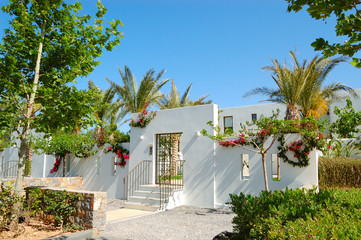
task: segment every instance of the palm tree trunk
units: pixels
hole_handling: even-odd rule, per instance
[[[172,134],[172,144],[171,161],[171,166],[172,166],[171,170],[171,174],[172,176],[176,176],[177,174],[177,168],[178,158],[179,146],[179,142],[180,138],[178,134]]]
[[[300,112],[298,107],[293,105],[288,105],[287,108],[286,113],[285,120],[300,120],[301,118],[300,116]]]

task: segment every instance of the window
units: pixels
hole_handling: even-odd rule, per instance
[[[70,170],[70,157],[69,154],[66,158],[66,163],[65,161],[66,165],[66,172],[69,172]]]
[[[279,154],[272,154],[272,179],[275,181],[280,181],[280,159],[278,155]]]
[[[100,157],[97,157],[96,160],[96,171],[97,175],[100,175],[101,165],[101,161]]]
[[[149,148],[149,155],[152,155],[153,153],[153,145],[150,145]]]
[[[257,114],[252,114],[251,117],[252,121],[255,120],[257,120]]]
[[[233,131],[233,117],[231,116],[227,116],[225,117],[224,118],[224,131],[229,130]]]
[[[117,175],[116,174],[116,172],[117,168],[116,170],[117,165],[115,164],[117,159],[115,158],[117,157],[113,157],[111,158],[112,160],[112,164],[113,176]]]
[[[241,174],[241,180],[249,180],[250,176],[249,159],[249,155],[247,154],[241,154],[242,169]]]

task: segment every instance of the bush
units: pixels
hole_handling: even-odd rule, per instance
[[[40,210],[46,216],[54,216],[54,226],[60,226],[61,228],[65,227],[72,228],[72,226],[76,226],[76,229],[80,227],[69,223],[69,218],[76,210],[75,205],[78,201],[81,195],[79,194],[68,192],[66,190],[60,191],[55,191],[49,190],[43,191],[37,187],[32,187],[27,189],[27,205],[31,214],[36,215]]]
[[[12,212],[12,206],[16,205],[17,203],[20,207],[20,211],[22,215],[24,211],[23,205],[24,201],[24,197],[16,195],[13,192],[11,186],[8,186],[7,183],[1,183],[0,198],[0,232],[4,230],[5,229],[7,229],[11,222],[13,222],[17,223],[19,221],[13,221],[15,216]]]
[[[320,157],[319,160],[319,167],[318,171],[319,179],[319,186],[321,189],[330,188],[346,188],[348,189],[353,187],[356,188],[361,188],[361,160],[356,158],[334,157],[333,158],[329,157]]]
[[[353,190],[349,191],[339,190],[321,190],[317,194],[315,189],[306,192],[300,189],[292,190],[287,189],[284,192],[279,190],[272,192],[263,191],[258,198],[250,195],[246,196],[242,193],[239,195],[231,194],[231,208],[236,214],[233,220],[235,234],[233,239],[304,239],[316,237],[320,239],[353,239],[361,237],[361,190]]]
[[[75,205],[80,196],[80,194],[70,193],[65,190],[61,191],[46,190],[44,194],[44,205],[43,210],[45,215],[54,215],[54,222],[55,226],[59,226],[62,227],[67,224],[68,219],[71,214],[76,211],[75,209]]]

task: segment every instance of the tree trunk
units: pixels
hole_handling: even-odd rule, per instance
[[[176,176],[177,175],[178,159],[179,145],[179,141],[180,139],[179,134],[172,134],[172,141],[171,164],[172,168],[171,169],[171,174],[172,176]]]
[[[32,88],[31,93],[26,106],[26,112],[24,118],[25,123],[22,127],[21,133],[19,137],[20,139],[20,147],[18,155],[19,159],[17,175],[15,181],[15,185],[14,194],[19,196],[21,195],[25,166],[26,154],[26,150],[29,143],[29,132],[31,124],[31,117],[33,113],[34,104],[39,81],[40,73],[40,66],[42,54],[43,47],[43,43],[45,36],[45,31],[46,21],[45,19],[41,27],[41,42],[39,43],[38,50],[37,58],[36,62],[34,79]],[[14,216],[12,223],[12,225],[16,225],[20,214],[20,205],[15,203],[12,208]]]
[[[63,162],[63,172],[62,177],[65,177],[66,167],[66,155],[63,155],[59,157],[62,158]]]
[[[280,181],[280,158],[277,154],[277,180]]]
[[[262,156],[262,160],[263,170],[264,176],[265,190],[268,191],[269,191],[268,183],[267,172],[266,163],[266,159],[267,153],[263,153],[261,154]]]
[[[299,108],[296,106],[288,105],[287,108],[286,113],[285,120],[299,120],[301,119],[300,114]]]
[[[31,148],[32,147],[28,145],[26,149],[26,154],[25,167],[25,171],[24,175],[27,176],[31,176],[31,169],[32,163],[33,149]]]

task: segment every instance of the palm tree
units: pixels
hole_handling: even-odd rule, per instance
[[[163,97],[159,100],[158,105],[161,109],[166,109],[177,108],[181,107],[198,105],[209,104],[213,101],[210,100],[204,101],[209,95],[205,95],[200,97],[194,101],[189,99],[189,94],[192,84],[190,84],[184,93],[181,98],[173,79],[172,78],[172,85],[171,90],[167,95],[163,95]],[[179,148],[180,134],[172,134],[171,137],[172,142],[171,159],[171,175],[177,175],[177,164]]]
[[[258,94],[268,96],[269,98],[261,101],[268,101],[286,104],[287,106],[285,120],[299,120],[302,114],[303,117],[309,116],[320,117],[328,111],[328,105],[334,100],[338,100],[336,92],[342,90],[348,91],[355,96],[353,89],[340,83],[334,83],[324,87],[322,86],[329,72],[339,63],[345,60],[342,58],[338,58],[332,59],[315,56],[308,64],[306,59],[301,63],[298,61],[294,52],[290,51],[293,67],[289,68],[286,64],[280,65],[278,61],[271,59],[273,64],[272,66],[267,66],[262,69],[273,71],[271,76],[277,85],[278,89],[272,89],[265,87],[259,87],[251,90],[243,96],[246,97]]]
[[[99,101],[97,103],[96,108],[94,114],[96,118],[100,121],[100,127],[95,127],[95,132],[96,138],[100,137],[100,136],[104,135],[105,126],[107,122],[112,128],[116,127],[118,123],[122,120],[122,104],[119,98],[115,102],[114,99],[116,92],[114,86],[112,85],[104,91],[97,87],[95,85],[93,81],[89,80],[88,85],[89,90],[95,90],[99,91],[100,95]]]
[[[163,97],[159,100],[158,105],[161,109],[168,109],[181,107],[199,105],[209,104],[213,101],[212,100],[204,101],[209,95],[205,95],[200,97],[196,100],[194,101],[189,99],[189,93],[192,86],[192,84],[190,84],[182,96],[181,98],[179,93],[173,79],[172,80],[172,84],[171,91],[167,94],[169,95],[163,95]]]
[[[118,69],[122,79],[124,85],[121,86],[109,80],[107,81],[111,82],[125,107],[125,109],[122,114],[125,115],[129,113],[129,112],[133,113],[140,112],[144,110],[149,106],[156,104],[163,94],[159,91],[169,79],[162,80],[158,82],[166,70],[162,70],[156,77],[154,77],[155,71],[149,70],[141,80],[138,88],[136,80],[128,67],[124,65],[124,73],[119,67]]]

